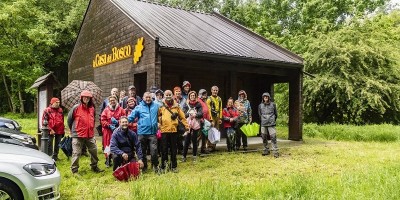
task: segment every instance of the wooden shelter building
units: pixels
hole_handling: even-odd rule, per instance
[[[217,84],[224,107],[229,97],[237,98],[238,90],[246,90],[253,109],[253,119],[258,119],[257,108],[263,92],[270,92],[273,98],[273,89],[274,83],[289,83],[289,140],[302,140],[302,81],[303,59],[295,54],[279,46],[244,27],[215,12],[209,14],[189,11],[147,2],[132,0],[91,0],[86,11],[77,40],[69,61],[68,70],[68,80],[87,80],[95,82],[104,92],[104,98],[108,95],[111,88],[115,87],[127,90],[129,85],[135,85],[140,96],[153,85],[164,90],[179,86],[186,80],[190,82],[193,90],[206,89],[210,95],[210,87]]]

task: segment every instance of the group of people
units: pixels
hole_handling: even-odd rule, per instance
[[[177,155],[182,154],[182,162],[187,162],[188,149],[192,148],[192,161],[197,161],[199,145],[201,154],[207,154],[215,150],[215,145],[208,141],[204,127],[208,122],[215,128],[223,127],[227,134],[227,151],[234,151],[239,150],[241,146],[245,152],[248,146],[247,137],[241,130],[241,126],[252,123],[252,111],[250,103],[244,90],[238,91],[238,99],[229,98],[224,109],[222,100],[218,95],[219,90],[217,86],[211,87],[211,96],[202,88],[198,92],[191,90],[191,85],[188,81],[184,81],[182,86],[183,90],[178,86],[170,90],[163,91],[154,87],[144,93],[142,98],[136,94],[136,89],[133,85],[128,88],[128,96],[124,96],[123,92],[118,95],[118,88],[112,88],[110,96],[105,99],[100,109],[100,121],[102,136],[102,145],[107,167],[113,166],[113,170],[126,163],[137,160],[144,173],[149,167],[146,154],[150,154],[152,170],[157,173],[162,173],[167,171],[178,172],[177,165]],[[75,105],[68,113],[68,125],[71,131],[72,143],[73,150],[71,168],[72,173],[77,173],[79,168],[79,157],[82,153],[82,147],[86,147],[91,156],[91,167],[94,172],[100,172],[104,171],[97,166],[98,161],[96,141],[94,137],[95,109],[90,91],[82,91],[80,104]],[[275,157],[279,156],[276,138],[276,124],[277,112],[275,103],[271,101],[270,93],[263,93],[261,103],[258,107],[258,111],[261,121],[261,134],[265,148],[261,155],[268,155],[270,151],[268,145],[268,133],[272,142],[272,149]],[[49,149],[52,148],[52,138],[55,138],[53,157],[57,161],[58,149],[58,144],[64,134],[62,110],[59,106],[60,102],[57,98],[53,98],[50,105],[44,115],[49,120],[50,136]],[[162,158],[159,163],[159,154]],[[54,118],[55,123],[50,122]]]

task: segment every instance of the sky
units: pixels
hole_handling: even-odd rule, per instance
[[[400,1],[400,0],[391,0],[391,3],[396,4],[396,3],[399,4],[398,6],[397,4],[398,9],[400,6]]]

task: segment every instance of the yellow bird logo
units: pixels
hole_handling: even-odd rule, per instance
[[[137,64],[138,63],[141,56],[142,56],[142,52],[144,48],[143,43],[144,38],[142,36],[140,39],[139,37],[135,46],[135,50],[134,54],[133,59],[134,64]]]

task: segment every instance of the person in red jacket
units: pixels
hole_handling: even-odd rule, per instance
[[[108,105],[103,111],[101,115],[101,121],[103,136],[103,140],[104,152],[106,159],[105,165],[108,167],[112,166],[112,158],[110,150],[110,143],[113,132],[119,125],[119,120],[122,116],[126,116],[126,112],[123,108],[119,106],[118,98],[113,95],[108,97]]]
[[[126,116],[129,116],[132,111],[133,111],[137,104],[136,103],[136,99],[132,97],[131,97],[129,98],[128,99],[127,104],[127,108],[125,110]],[[134,122],[132,122],[128,123],[128,129],[134,131],[136,135],[137,131],[137,119],[135,119]]]
[[[230,97],[227,102],[226,108],[223,109],[222,117],[223,119],[223,127],[225,128],[227,136],[227,147],[229,152],[236,149],[235,146],[236,140],[235,142],[236,133],[237,121],[239,114],[239,113],[234,106],[234,101],[232,97]]]
[[[79,167],[79,157],[82,152],[82,146],[86,145],[91,156],[91,170],[97,173],[105,171],[96,166],[99,160],[97,154],[97,148],[96,141],[94,137],[95,114],[95,110],[92,98],[93,98],[92,93],[86,90],[81,91],[80,99],[81,97],[80,103],[76,104],[68,113],[68,118],[67,122],[71,132],[72,142],[72,148],[73,150],[71,164],[71,170],[73,174],[77,174]]]
[[[65,131],[64,122],[63,110],[60,106],[60,101],[59,99],[54,97],[50,101],[50,105],[44,110],[42,118],[42,125],[45,120],[47,120],[50,133],[49,135],[48,150],[48,155],[52,156],[52,158],[56,161],[58,160],[59,144],[61,140],[64,136]],[[53,143],[54,140],[54,145]]]

